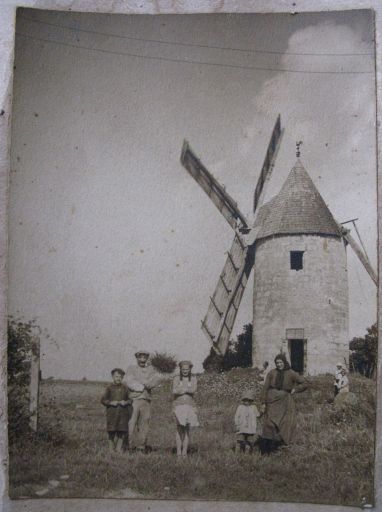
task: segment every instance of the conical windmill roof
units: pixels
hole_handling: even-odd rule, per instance
[[[316,234],[337,236],[341,236],[339,229],[332,215],[324,201],[301,162],[298,159],[280,191],[275,197],[261,208],[254,226],[260,228],[257,239],[276,235],[301,234]]]

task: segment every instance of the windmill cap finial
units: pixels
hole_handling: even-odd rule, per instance
[[[297,142],[296,143],[296,157],[299,158],[301,154],[300,149],[300,147],[303,143],[303,141],[299,141]]]

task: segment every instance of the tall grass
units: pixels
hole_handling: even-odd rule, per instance
[[[359,505],[364,495],[370,503],[373,498],[373,471],[375,395],[374,382],[359,376],[351,377],[351,388],[359,398],[358,405],[337,412],[332,402],[332,377],[328,375],[310,379],[310,390],[295,396],[298,412],[298,424],[294,445],[283,449],[268,457],[256,453],[252,455],[237,455],[231,450],[234,444],[233,415],[242,391],[247,388],[255,388],[258,397],[260,391],[254,369],[237,369],[225,374],[200,376],[197,399],[201,427],[191,434],[192,454],[185,460],[178,460],[172,452],[175,442],[175,433],[169,381],[154,391],[150,443],[154,450],[148,455],[134,454],[110,455],[107,446],[104,411],[99,401],[104,386],[99,383],[48,382],[42,385],[41,415],[44,422],[57,421],[57,413],[65,436],[64,444],[55,447],[52,440],[33,443],[26,438],[11,446],[10,457],[10,484],[12,497],[33,496],[36,489],[65,473],[71,477],[49,493],[49,497],[86,497],[99,498],[129,488],[146,498],[177,498],[303,502],[350,505]],[[53,400],[57,408],[55,412],[44,404]]]

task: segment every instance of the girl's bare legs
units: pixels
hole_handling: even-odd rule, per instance
[[[122,432],[118,432],[116,436],[115,450],[120,453],[122,453],[123,452],[124,436]]]
[[[109,450],[110,452],[114,452],[116,447],[115,440],[115,432],[108,432],[108,436]]]
[[[180,426],[182,425],[177,425],[176,439],[177,455],[177,456],[181,456],[182,454],[182,443],[184,436],[184,427]]]
[[[184,426],[186,427],[183,427],[184,436],[183,443],[182,454],[183,456],[187,456],[188,447],[189,443],[190,435],[190,427],[188,426]]]

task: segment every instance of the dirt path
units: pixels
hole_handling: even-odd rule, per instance
[[[76,496],[78,491],[81,491],[70,478],[69,475],[62,475],[59,479],[46,482],[46,485],[32,484],[25,484],[19,488],[16,487],[13,498],[20,498],[24,499],[33,496],[41,498],[43,497],[58,498]],[[137,498],[143,498],[145,496],[127,487],[123,489],[109,491],[102,495],[97,497],[117,499]],[[81,496],[82,492],[78,492],[79,496]],[[99,494],[98,490],[95,494]]]
[[[143,498],[145,497],[141,494],[129,488],[125,488],[117,491],[111,491],[109,492],[104,495],[105,498],[121,498],[119,499],[133,498],[137,499],[139,498]]]

